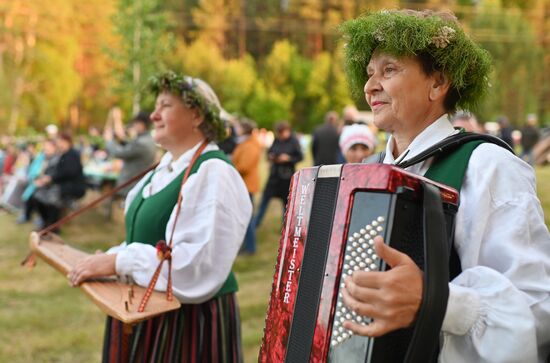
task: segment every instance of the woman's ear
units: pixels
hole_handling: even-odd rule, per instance
[[[193,108],[193,116],[192,123],[194,128],[198,128],[202,123],[204,120],[204,118],[202,112],[197,108]]]
[[[432,101],[436,101],[440,99],[444,99],[444,98],[448,92],[451,85],[451,82],[449,78],[445,73],[440,71],[435,71],[431,77],[433,81],[432,86],[430,89],[429,98]]]

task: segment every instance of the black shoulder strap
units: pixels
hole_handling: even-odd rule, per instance
[[[454,150],[466,143],[472,141],[482,141],[495,144],[513,153],[515,153],[508,144],[502,140],[494,136],[468,132],[463,132],[456,134],[454,134],[446,138],[412,158],[398,164],[396,165],[402,168],[406,168],[413,165],[421,162],[431,157],[438,155],[442,155]]]
[[[463,132],[454,134],[446,138],[412,158],[398,164],[396,165],[402,168],[406,168],[413,165],[421,162],[433,156],[439,155],[443,155],[458,148],[459,147],[464,144],[471,141],[482,141],[492,143],[504,148],[513,153],[515,153],[508,144],[502,140],[494,136],[469,132]],[[367,164],[382,163],[386,155],[385,151],[372,155],[364,160],[363,163]]]

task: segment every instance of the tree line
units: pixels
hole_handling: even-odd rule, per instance
[[[80,132],[93,125],[103,126],[109,107],[120,105],[128,116],[142,109],[151,109],[154,101],[146,91],[147,78],[158,71],[171,69],[202,78],[211,83],[228,111],[252,118],[262,126],[269,127],[278,120],[288,119],[298,130],[309,132],[329,109],[339,111],[347,104],[356,103],[361,108],[368,108],[363,99],[351,99],[342,67],[342,55],[337,26],[342,22],[369,10],[398,7],[444,9],[453,10],[468,33],[491,53],[494,63],[490,95],[476,112],[486,121],[505,113],[515,125],[522,125],[526,113],[538,113],[541,119],[550,117],[550,0],[490,0],[481,2],[465,0],[389,1],[331,0],[92,0],[84,2],[73,0],[16,0],[0,3],[0,90],[0,124],[7,133],[28,133],[52,122]]]

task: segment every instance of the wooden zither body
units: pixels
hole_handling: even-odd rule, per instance
[[[406,172],[396,167],[379,164],[344,164],[302,169],[293,176],[275,271],[259,361],[299,363],[304,362],[413,362],[437,356],[436,346],[448,295],[448,274],[440,273],[427,261],[436,261],[442,270],[448,269],[448,250],[454,231],[454,216],[458,207],[458,193],[453,189]],[[380,234],[388,244],[410,256],[425,273],[425,291],[416,323],[413,327],[396,331],[379,338],[371,338],[354,335],[341,325],[346,319],[368,325],[370,318],[358,315],[343,304],[341,292],[344,278],[356,271],[382,271],[390,268],[374,253],[373,238]],[[421,339],[428,339],[434,351],[421,352],[427,346]],[[435,205],[437,218],[430,215],[431,207],[425,204]]]
[[[153,292],[144,311],[138,313],[138,306],[146,292],[146,288],[122,282],[114,278],[105,278],[84,282],[80,286],[83,292],[105,313],[127,324],[134,324],[166,312],[178,309],[181,304],[177,299],[167,300],[165,292]],[[30,236],[30,247],[33,252],[65,276],[79,260],[84,258],[90,254],[69,246],[57,235],[50,233],[41,236],[33,231]]]

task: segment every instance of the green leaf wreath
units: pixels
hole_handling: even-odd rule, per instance
[[[343,35],[345,43],[345,67],[352,91],[356,95],[362,95],[364,85],[368,78],[366,68],[375,49],[397,57],[414,56],[425,52],[434,59],[437,66],[447,74],[460,97],[457,103],[457,107],[466,110],[474,108],[488,91],[489,85],[489,75],[491,71],[491,59],[489,53],[471,40],[464,32],[454,17],[446,19],[427,12],[385,10],[378,12],[370,13],[342,24],[339,29]]]
[[[197,85],[193,82],[191,77],[180,75],[172,71],[168,71],[154,76],[150,78],[148,83],[150,91],[156,96],[163,92],[167,91],[175,95],[179,95],[187,107],[200,109],[204,117],[204,121],[212,125],[216,136],[215,141],[223,140],[226,136],[225,122],[220,116],[220,111],[219,107],[206,99],[197,91]]]

